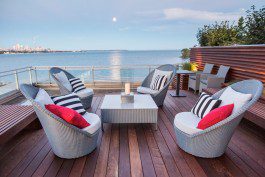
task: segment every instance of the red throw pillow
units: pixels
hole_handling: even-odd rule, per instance
[[[205,116],[204,116],[198,124],[197,128],[203,130],[225,119],[230,116],[233,110],[234,106],[234,104],[229,104],[215,109],[210,112]]]
[[[72,109],[65,107],[53,104],[48,104],[50,105],[45,105],[45,108],[54,114],[63,119],[67,122],[79,128],[84,128],[90,125],[79,113]]]

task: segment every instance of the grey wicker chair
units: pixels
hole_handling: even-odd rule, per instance
[[[189,77],[188,88],[192,88],[195,92],[198,90],[199,90],[200,82],[200,77],[202,74],[207,75],[207,74],[211,74],[214,64],[212,64],[206,63],[204,67],[204,69],[205,70],[196,72],[196,75],[189,75]]]
[[[222,155],[225,151],[228,144],[237,126],[240,122],[244,115],[245,111],[251,107],[260,97],[262,93],[263,87],[262,83],[257,80],[244,80],[231,85],[230,85],[234,90],[238,92],[252,94],[252,99],[246,104],[237,112],[234,113],[230,116],[224,120],[206,129],[193,134],[188,134],[180,130],[175,126],[174,126],[178,144],[180,148],[187,152],[191,154],[199,157],[210,158],[218,157]],[[224,88],[212,96],[216,99],[218,99],[224,91],[226,89]]]
[[[62,71],[63,72],[64,72],[68,79],[74,78],[74,76],[68,72],[60,68],[56,67],[52,67],[49,72],[50,72],[50,74],[55,81],[59,88],[61,94],[64,95],[72,93],[72,91],[68,90],[65,86],[64,88],[63,84],[53,75],[56,74]],[[79,97],[85,109],[87,109],[91,107],[92,100],[93,98],[93,94],[91,95],[85,96],[87,95],[79,95],[77,92],[77,94]]]
[[[157,69],[159,70],[166,71],[172,71],[172,74],[170,78],[162,89],[155,93],[152,93],[150,94],[155,102],[157,106],[162,106],[168,90],[170,84],[173,80],[173,79],[176,74],[176,67],[172,65],[168,64],[167,65],[163,65],[158,67]],[[155,70],[154,70],[149,73],[149,74],[144,80],[141,85],[141,87],[151,88],[150,87],[150,86],[154,73]],[[138,93],[140,93],[139,91]]]
[[[36,102],[34,100],[39,90],[39,88],[26,84],[20,85],[20,89],[24,96],[31,102],[44,130],[46,134],[53,151],[58,157],[69,159],[73,158],[77,158],[88,154],[94,150],[97,146],[97,142],[100,130],[99,128],[95,133],[91,134],[68,123],[63,120],[52,113]]]
[[[212,74],[202,74],[201,76],[199,90],[201,93],[203,89],[208,88],[221,88],[222,83],[226,82],[225,81],[226,76],[230,68],[230,66],[227,66],[221,65],[216,75]]]

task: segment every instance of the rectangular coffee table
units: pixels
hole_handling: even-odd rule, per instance
[[[101,111],[102,123],[151,123],[155,124],[155,128],[157,128],[158,107],[157,106],[150,95],[134,95],[134,103],[121,103],[121,96],[119,95],[105,95],[103,102],[101,106]]]

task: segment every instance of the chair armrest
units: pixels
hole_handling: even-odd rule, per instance
[[[221,84],[224,83],[225,79],[226,78],[222,78],[214,76],[210,76],[208,77],[207,78],[207,86],[210,88],[221,88]]]
[[[207,79],[207,77],[212,76],[216,76],[213,74],[202,73],[201,72],[200,77],[202,80]]]

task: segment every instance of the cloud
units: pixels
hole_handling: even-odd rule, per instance
[[[237,20],[240,16],[244,15],[242,13],[242,11],[236,12],[230,12],[226,13],[222,12],[218,12],[204,11],[187,9],[179,8],[169,8],[163,10],[164,18],[168,20],[188,19],[199,20],[211,21],[230,20]]]

